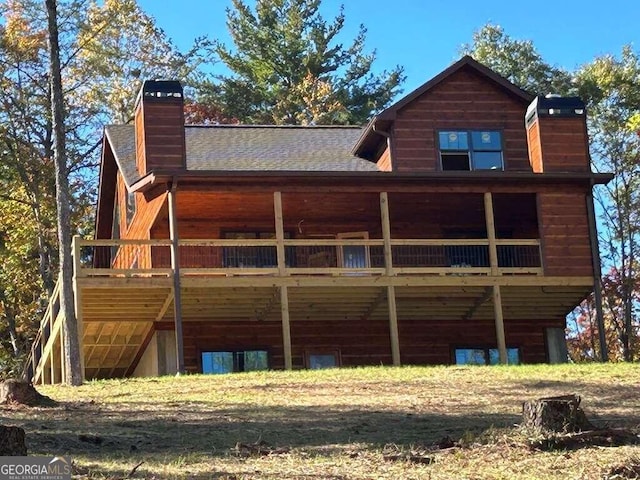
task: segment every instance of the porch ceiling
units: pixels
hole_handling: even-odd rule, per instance
[[[152,328],[154,321],[173,321],[173,297],[169,287],[157,288],[146,282],[140,282],[140,286],[88,288],[82,288],[83,344],[87,378],[95,378],[125,376],[135,362]],[[290,286],[288,290],[290,321],[347,321],[359,319],[384,320],[388,318],[387,288],[383,286]],[[183,322],[227,320],[280,322],[280,292],[276,286],[241,287],[184,287],[182,291]],[[395,286],[398,321],[421,320],[427,321],[450,320],[489,320],[494,318],[492,287],[479,285],[450,286]],[[504,319],[508,324],[509,319],[530,320],[562,318],[589,292],[586,286],[529,286],[501,286]]]

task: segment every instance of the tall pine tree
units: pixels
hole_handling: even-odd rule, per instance
[[[267,124],[363,124],[375,112],[389,105],[404,79],[403,69],[398,67],[377,75],[371,72],[376,52],[364,53],[366,30],[363,25],[350,46],[345,48],[337,39],[345,23],[344,9],[331,21],[325,20],[319,12],[321,0],[257,0],[253,10],[242,0],[233,0],[233,7],[227,10],[227,23],[235,48],[230,49],[219,43],[215,46],[216,53],[233,74],[221,78],[219,83],[210,83],[199,101],[222,106],[225,116],[238,119],[242,123]]]

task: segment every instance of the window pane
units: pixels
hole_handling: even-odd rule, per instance
[[[203,373],[208,374],[220,374],[233,372],[233,352],[202,352],[202,359]]]
[[[515,365],[519,364],[519,348],[507,348],[507,360],[509,365]],[[489,349],[489,356],[490,364],[493,365],[499,364],[499,349]]]
[[[439,132],[439,138],[440,150],[468,150],[468,136],[467,132],[449,131]]]
[[[475,131],[471,133],[472,137],[472,145],[474,151],[483,150],[498,151],[502,150],[501,137],[500,132],[494,131]]]
[[[441,153],[442,165],[442,169],[446,171],[470,171],[469,158],[468,153]]]
[[[484,349],[456,349],[455,354],[456,360],[456,364],[461,365],[486,365],[486,354]]]
[[[502,156],[501,152],[473,152],[473,161],[475,170],[502,170]]]
[[[310,354],[309,357],[309,369],[321,369],[332,368],[337,366],[337,360],[335,354]]]
[[[268,357],[266,351],[244,351],[244,372],[255,371],[260,371],[268,369]]]

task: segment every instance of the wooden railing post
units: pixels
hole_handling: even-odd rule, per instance
[[[276,243],[277,262],[279,275],[282,276],[286,275],[286,254],[284,244],[284,227],[281,192],[274,192],[274,211],[275,221]]]
[[[487,235],[489,243],[489,256],[491,272],[492,277],[498,275],[499,271],[496,240],[494,213],[492,196],[491,192],[484,192],[484,205]]]
[[[388,192],[380,192],[380,200],[381,218],[384,247],[385,274],[390,276],[394,275],[391,237],[390,220],[388,196]]]
[[[73,281],[74,299],[74,307],[77,324],[78,339],[78,343],[80,351],[80,362],[83,382],[86,378],[85,371],[85,360],[83,338],[84,340],[84,327],[82,301],[82,290],[79,284],[79,278],[83,276],[81,260],[81,254],[82,238],[77,235],[73,237],[72,244],[74,271]]]

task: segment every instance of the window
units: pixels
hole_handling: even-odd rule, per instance
[[[439,131],[439,145],[442,169],[450,171],[491,170],[502,170],[503,166],[501,133],[497,131]]]
[[[236,372],[243,372],[268,370],[268,356],[267,351],[261,350],[251,350],[249,351],[224,351],[202,352],[202,372],[206,374],[220,374]]]
[[[307,368],[312,370],[319,369],[325,369],[338,367],[340,364],[340,355],[338,351],[322,351],[318,352],[307,352],[306,356],[306,360]]]
[[[499,350],[495,348],[455,348],[455,363],[458,365],[494,365],[499,364]],[[507,348],[507,358],[508,364],[515,365],[520,363],[519,356],[519,348]]]

